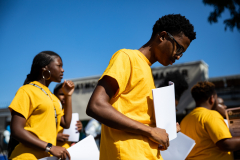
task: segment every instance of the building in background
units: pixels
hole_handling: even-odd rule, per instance
[[[231,76],[227,76],[219,77],[209,78],[209,81],[215,84],[217,94],[219,95],[217,96],[223,98],[225,105],[229,108],[240,107],[240,75],[233,75]]]

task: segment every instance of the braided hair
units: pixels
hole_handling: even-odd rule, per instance
[[[61,57],[56,53],[52,51],[43,51],[39,53],[34,57],[33,62],[31,68],[30,74],[28,74],[26,79],[25,80],[24,85],[30,83],[32,81],[37,80],[39,79],[41,75],[40,72],[41,74],[41,69],[52,62],[54,59],[54,57],[59,57],[61,60]]]

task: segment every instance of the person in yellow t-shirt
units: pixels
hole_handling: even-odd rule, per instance
[[[215,110],[218,104],[217,97],[214,84],[210,82],[199,82],[192,87],[191,92],[192,96],[196,103],[196,108],[192,111],[182,120],[181,125],[181,132],[193,139],[196,143],[192,150],[189,154],[186,159],[189,160],[233,160],[233,156],[230,151],[240,150],[240,137],[232,137],[228,128],[222,116]]]
[[[60,126],[58,129],[57,140],[57,146],[61,146],[67,149],[71,146],[72,143],[70,142],[68,142],[69,135],[67,134],[63,134],[63,130],[64,128]],[[65,106],[67,105],[65,99],[66,98],[64,94],[63,89],[62,90],[63,83],[59,83],[61,84],[57,84],[54,89],[54,95],[60,100],[62,107],[62,108],[64,112],[64,108],[73,107],[71,106]],[[76,131],[79,132],[80,132],[82,128],[82,123],[79,121],[76,122],[76,128],[77,126]]]
[[[48,87],[51,82],[60,82],[63,77],[62,59],[57,53],[50,51],[42,51],[34,57],[30,73],[27,77],[23,85],[17,92],[9,107],[12,116],[11,123],[11,138],[9,145],[10,154],[9,159],[16,160],[22,160],[24,159],[35,160],[53,155],[63,160],[70,156],[67,150],[62,147],[56,146],[56,142],[57,130],[60,125],[67,129],[70,125],[72,113],[72,108],[70,107],[66,108],[63,115],[60,103],[57,97],[52,94]],[[74,85],[72,81],[64,81],[63,88],[64,94],[67,96],[66,103],[71,103],[71,94],[73,93]],[[17,142],[14,146],[11,141]]]
[[[195,39],[196,34],[193,30],[193,27],[187,19],[179,14],[172,14],[161,17],[154,25],[151,39],[138,50],[122,49],[118,51],[113,55],[107,68],[101,77],[89,101],[86,112],[90,116],[102,123],[101,141],[100,148],[100,160],[153,160],[162,159],[158,146],[162,144],[162,150],[167,149],[169,142],[168,135],[165,129],[157,128],[155,122],[153,103],[152,91],[155,87],[151,69],[151,65],[157,61],[166,66],[173,63],[181,57],[183,53],[188,47],[193,39]]]

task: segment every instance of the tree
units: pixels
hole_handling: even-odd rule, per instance
[[[210,5],[214,6],[214,11],[210,13],[209,17],[208,18],[208,22],[209,20],[210,24],[218,22],[218,18],[222,16],[221,15],[225,9],[229,11],[231,16],[231,18],[224,20],[225,28],[226,31],[229,27],[232,32],[235,26],[238,30],[240,33],[240,0],[203,0],[203,3],[206,5]]]

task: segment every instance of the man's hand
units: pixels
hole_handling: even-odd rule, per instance
[[[152,128],[150,134],[150,138],[149,136],[150,140],[151,140],[156,143],[160,144],[160,146],[163,146],[158,149],[162,150],[166,150],[168,148],[169,144],[169,139],[168,134],[167,134],[165,129],[158,128],[154,127],[156,128]]]
[[[52,146],[51,150],[50,148],[50,153],[54,156],[60,159],[61,157],[61,160],[65,160],[68,156],[69,160],[71,160],[70,154],[69,153],[65,148],[58,146]]]
[[[59,141],[63,141],[61,142],[66,141],[67,141],[69,137],[69,135],[68,134],[58,133],[57,136],[57,140]]]
[[[76,128],[79,133],[82,129],[82,125],[81,121],[77,121],[77,125],[76,123],[77,128]]]
[[[179,123],[177,121],[176,125],[177,133],[181,131],[181,129]]]
[[[73,94],[74,90],[74,83],[71,81],[67,81],[65,80],[62,86],[62,89],[65,96],[71,96]]]

